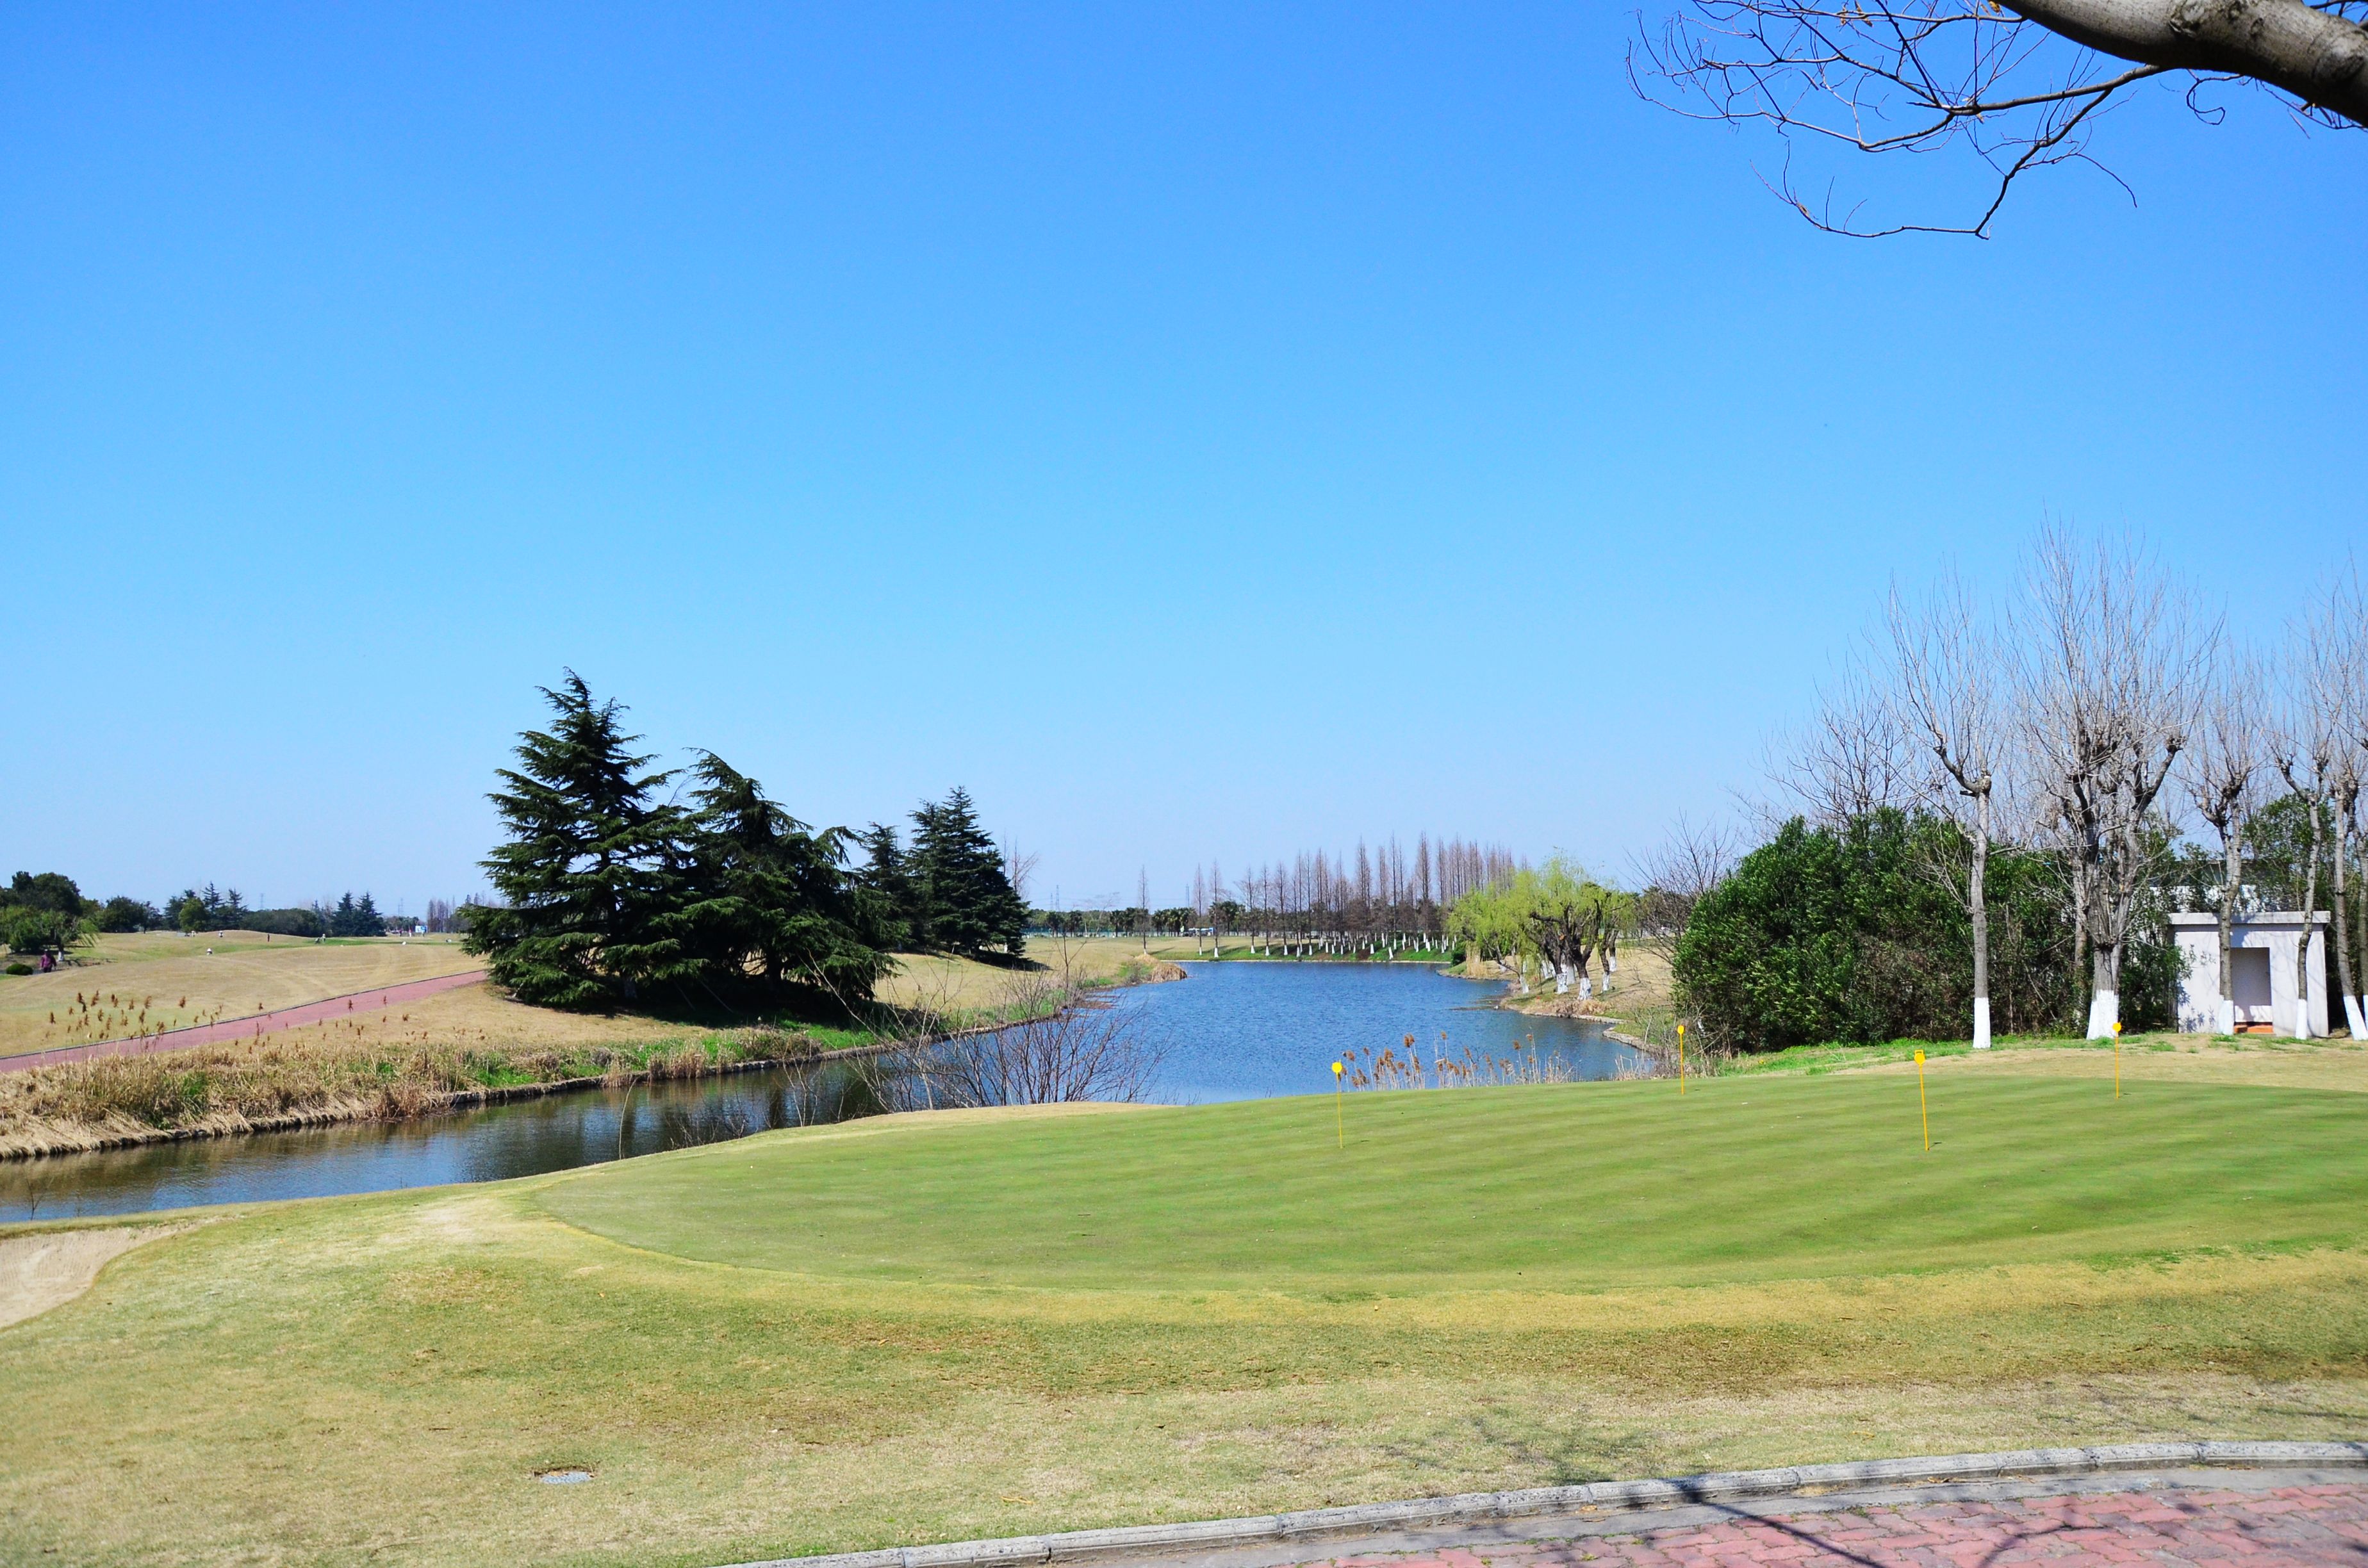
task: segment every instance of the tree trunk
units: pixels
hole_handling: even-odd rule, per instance
[[[2134,62],[2169,69],[2253,77],[2359,123],[2368,123],[2368,28],[2298,0],[2002,0],[2012,12],[2089,48]]]
[[[2241,875],[2241,827],[2232,821],[2223,831],[2226,863],[2224,889],[2219,909],[2219,1033],[2234,1036],[2236,1029],[2233,966],[2233,924]]]
[[[2363,1023],[2361,996],[2354,987],[2347,901],[2347,866],[2352,835],[2349,813],[2339,819],[2332,899],[2335,920],[2335,940],[2339,985],[2350,1036],[2356,1041],[2368,1037],[2368,1023]]]
[[[2087,1030],[2088,1039],[2109,1039],[2120,1016],[2114,949],[2101,942],[2090,944],[2092,991]]]
[[[2310,998],[2308,989],[2308,957],[2316,913],[2317,882],[2323,841],[2323,825],[2320,820],[2318,800],[2309,801],[2312,838],[2306,874],[2300,937],[2296,946],[2295,1017],[2292,1038],[2311,1039]]]
[[[1976,826],[1969,882],[1973,946],[1974,981],[1974,1050],[1986,1051],[1991,1048],[1988,926],[1985,892],[1986,868],[1990,832],[1990,795],[1987,787],[1977,795]]]

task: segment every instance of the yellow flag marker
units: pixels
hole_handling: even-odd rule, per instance
[[[1336,1079],[1336,1133],[1338,1147],[1345,1151],[1345,1084],[1343,1064],[1337,1060],[1330,1065]]]
[[[1684,1044],[1685,1026],[1681,1021],[1677,1027],[1679,1080],[1681,1096],[1685,1092],[1685,1067]]]
[[[1929,1127],[1929,1108],[1926,1097],[1923,1066],[1926,1055],[1920,1048],[1913,1053],[1918,1071],[1919,1096],[1919,1113],[1922,1122],[1924,1147],[1928,1153],[1930,1147]]]
[[[2116,1100],[2121,1096],[2121,1074],[2119,1047],[2123,1027],[2118,1019],[2113,1025],[2114,1084]]]

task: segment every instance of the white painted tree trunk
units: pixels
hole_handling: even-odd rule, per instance
[[[1556,966],[1556,994],[1565,994],[1571,988],[1572,977],[1570,966],[1565,963]]]
[[[2092,1040],[2110,1039],[2113,1033],[2113,1024],[2118,1021],[2118,994],[2110,990],[2099,989],[2093,994],[2086,1037]]]
[[[1589,999],[1593,994],[1593,983],[1590,976],[1583,976],[1579,979],[1578,985],[1579,995],[1582,1000]]]
[[[1985,1051],[1991,1048],[1990,998],[1983,996],[1974,999],[1974,1021],[1973,1050]]]
[[[2235,1003],[2232,999],[2225,997],[2218,1002],[2219,1015],[2219,1026],[2217,1033],[2233,1037],[2237,1031]]]
[[[2356,1041],[2368,1038],[2368,1019],[2363,1019],[2363,998],[2353,995],[2346,995],[2343,999],[2348,1027],[2352,1039]]]

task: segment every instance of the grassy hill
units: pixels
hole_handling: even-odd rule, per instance
[[[1720,1466],[2159,1436],[2359,1437],[2368,1416],[2368,1094],[2246,1085],[2239,1059],[2207,1078],[2108,1080],[1971,1070],[1932,1075],[1933,1150],[1921,1148],[1912,1077],[1891,1073],[1645,1083],[1291,1099],[1178,1109],[937,1114],[808,1130],[500,1186],[254,1208],[134,1250],[83,1298],[0,1334],[0,1561],[298,1561],[689,1562]],[[584,1465],[589,1484],[544,1488],[535,1471]]]

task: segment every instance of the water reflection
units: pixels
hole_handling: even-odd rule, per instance
[[[860,1065],[770,1070],[708,1078],[581,1091],[478,1108],[410,1123],[359,1123],[0,1163],[0,1222],[504,1179],[728,1140],[771,1129],[826,1123],[922,1103],[927,1090],[894,1061]]]

